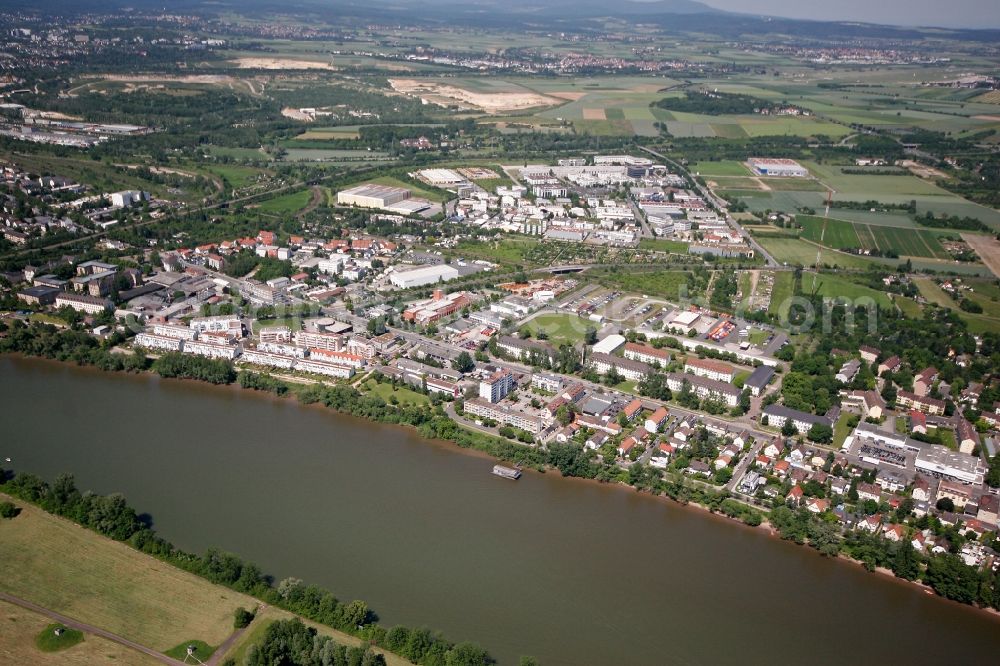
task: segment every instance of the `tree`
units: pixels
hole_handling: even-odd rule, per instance
[[[453,368],[458,371],[463,373],[467,373],[473,370],[475,366],[474,360],[468,351],[462,351],[455,359],[453,362]]]
[[[891,569],[896,576],[908,580],[915,580],[919,574],[920,570],[919,563],[916,552],[908,541],[904,540],[898,544],[898,549],[891,563]]]
[[[254,618],[254,613],[241,607],[236,609],[234,616],[234,628],[239,629],[247,627]]]
[[[831,443],[833,436],[833,431],[832,427],[826,424],[817,423],[813,424],[808,432],[807,436],[809,440],[819,443]]]
[[[593,345],[598,342],[597,333],[596,329],[592,327],[587,327],[584,337],[584,342],[588,345]]]
[[[781,434],[787,437],[793,436],[797,431],[793,421],[787,417],[781,429]]]
[[[936,502],[936,507],[939,511],[952,512],[954,511],[955,507],[954,503],[952,499],[947,497],[942,497]]]
[[[0,518],[8,519],[12,519],[20,513],[20,509],[11,502],[9,501],[0,502]]]

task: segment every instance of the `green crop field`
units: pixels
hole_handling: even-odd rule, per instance
[[[833,219],[825,219],[820,217],[801,215],[795,219],[803,228],[801,237],[835,249],[856,248],[861,246],[855,226],[849,222]]]

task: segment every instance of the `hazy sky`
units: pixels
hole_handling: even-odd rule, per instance
[[[854,20],[900,25],[922,25],[960,27],[1000,28],[1000,0],[752,0],[700,0],[706,4],[721,9],[744,13],[757,13],[776,16],[813,19]]]

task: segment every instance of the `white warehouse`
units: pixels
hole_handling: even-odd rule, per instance
[[[395,272],[390,275],[390,282],[397,287],[403,289],[428,285],[451,280],[459,277],[459,270],[448,265],[441,264],[439,265],[425,266],[408,270]]]

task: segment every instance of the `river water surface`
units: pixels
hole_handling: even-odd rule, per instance
[[[74,472],[79,488],[124,493],[136,509],[151,514],[159,534],[184,549],[201,552],[212,545],[239,554],[278,578],[294,576],[332,590],[340,599],[364,598],[386,624],[427,625],[455,640],[479,641],[503,664],[516,664],[519,655],[535,655],[544,665],[849,663],[862,664],[994,664],[1000,654],[1000,619],[929,595],[919,588],[864,571],[706,513],[623,489],[529,472],[517,483],[490,475],[493,461],[418,437],[408,429],[380,425],[230,387],[94,371],[63,364],[0,356],[0,458],[12,457],[11,467],[51,478],[63,471]]]

